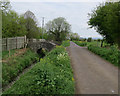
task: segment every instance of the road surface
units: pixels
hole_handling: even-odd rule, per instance
[[[70,46],[67,49],[68,52],[70,56],[71,60],[71,62],[73,70],[75,82],[76,94],[118,94],[118,68],[108,62],[100,57],[89,51],[84,46],[84,48],[79,46],[72,42],[70,42]]]

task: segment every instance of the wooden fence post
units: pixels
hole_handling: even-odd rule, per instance
[[[7,37],[6,39],[6,51],[7,49]]]
[[[17,36],[16,38],[16,50],[17,48]]]
[[[24,37],[24,47],[26,50],[26,43],[27,45],[26,38],[26,34]]]

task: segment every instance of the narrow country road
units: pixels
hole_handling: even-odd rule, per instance
[[[118,68],[108,62],[100,57],[89,51],[85,48],[79,46],[72,42],[70,42],[70,46],[67,49],[68,52],[70,56],[71,60],[71,62],[73,70],[75,82],[76,94],[118,94]]]

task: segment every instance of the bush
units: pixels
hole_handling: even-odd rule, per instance
[[[77,41],[72,41],[75,43],[80,46],[87,46],[87,42]]]
[[[41,59],[40,63],[38,63],[30,70],[22,76],[21,77],[12,87],[5,92],[3,93],[6,94],[74,94],[74,84],[73,73],[70,64],[70,60],[67,52],[66,52],[64,47],[57,46],[55,49],[50,52],[42,59]]]
[[[63,41],[62,44],[62,46],[66,47],[70,46],[70,41]]]
[[[119,66],[118,59],[119,61],[118,53],[118,49],[112,46],[110,49],[104,48],[103,48],[96,46],[91,45],[87,47],[89,48],[88,49],[98,55],[99,55],[110,62],[116,66]]]
[[[20,72],[22,72],[23,69],[29,66],[34,62],[36,61],[36,56],[37,58],[36,54],[29,50],[27,50],[27,52],[22,55],[15,57],[10,58],[9,62],[3,63],[2,66],[2,85],[3,87],[7,85],[13,80],[14,80],[15,76],[16,78],[17,76]]]
[[[92,38],[88,38],[87,41],[87,42],[91,42],[92,40]]]

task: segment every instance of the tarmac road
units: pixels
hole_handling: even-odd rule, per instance
[[[71,63],[73,70],[75,82],[76,94],[118,94],[118,68],[108,62],[97,55],[87,50],[87,48],[83,47],[81,47],[72,42],[70,42],[70,46],[67,49],[67,50],[69,54],[71,59]]]

